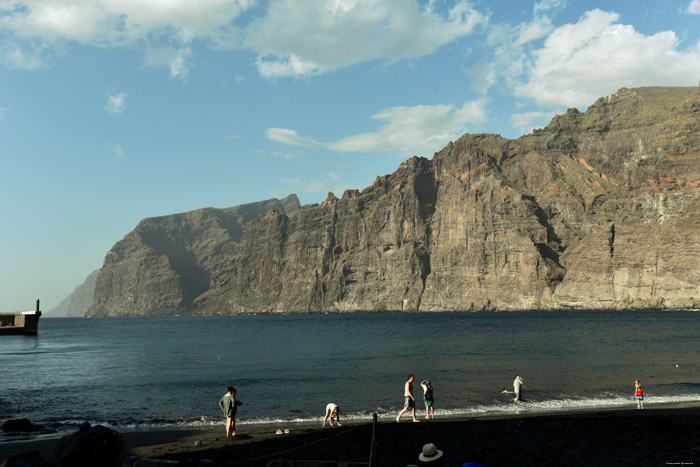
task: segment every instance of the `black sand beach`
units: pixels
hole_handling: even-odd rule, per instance
[[[526,415],[503,418],[453,419],[401,423],[387,422],[378,424],[378,458],[380,466],[403,466],[416,463],[423,444],[433,443],[444,452],[445,466],[460,466],[469,460],[474,449],[482,449],[486,454],[489,466],[609,466],[628,465],[633,466],[700,465],[700,406],[684,406],[680,407],[605,411],[551,415]],[[209,459],[223,465],[264,466],[272,459],[323,460],[369,462],[372,424],[368,423],[334,428],[292,427],[289,434],[275,435],[276,428],[241,429],[234,441],[223,438],[224,429],[200,431],[164,431],[124,432],[125,445],[123,456],[177,460]],[[0,443],[0,459],[37,448],[47,460],[56,462],[53,452],[58,439]]]

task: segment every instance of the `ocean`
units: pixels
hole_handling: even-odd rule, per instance
[[[282,315],[249,315],[218,317],[41,318],[38,336],[4,336],[0,338],[0,422],[24,417],[54,433],[70,432],[85,421],[119,429],[161,429],[223,426],[224,418],[217,404],[229,385],[234,385],[243,404],[238,410],[238,427],[266,425],[282,428],[299,423],[321,423],[327,402],[334,402],[342,408],[341,421],[370,421],[373,412],[383,421],[394,418],[403,404],[403,387],[409,373],[414,374],[418,416],[425,416],[420,380],[431,379],[434,390],[436,418],[551,412],[634,407],[634,378],[640,378],[645,391],[645,405],[700,403],[700,313],[691,311],[632,311],[598,312],[565,311],[557,312],[395,313]],[[500,393],[505,386],[511,389],[516,372],[525,379],[524,403],[514,403],[511,395]],[[0,432],[0,441],[13,439],[13,435]]]

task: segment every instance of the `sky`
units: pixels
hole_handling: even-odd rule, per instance
[[[32,309],[36,298],[41,298],[43,311],[54,307],[101,265],[107,251],[143,219],[209,207],[223,208],[296,193],[303,204],[323,202],[330,190],[340,197],[345,190],[369,187],[377,175],[392,173],[402,161],[415,155],[429,157],[465,133],[495,133],[513,139],[547,124],[553,116],[573,107],[583,111],[597,99],[626,86],[697,86],[700,81],[700,0],[606,1],[537,0],[0,0],[0,311]]]

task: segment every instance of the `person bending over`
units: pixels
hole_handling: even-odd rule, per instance
[[[329,403],[326,407],[325,415],[322,427],[325,427],[327,419],[329,420],[330,426],[333,426],[333,417],[335,417],[337,422],[337,426],[342,426],[340,422],[339,417],[340,409],[338,405],[334,403]]]

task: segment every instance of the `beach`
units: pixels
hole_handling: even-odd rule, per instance
[[[377,450],[378,466],[401,466],[416,464],[423,445],[432,442],[442,451],[446,466],[459,466],[468,461],[474,450],[482,449],[490,466],[602,466],[633,465],[637,466],[700,465],[700,405],[656,408],[594,411],[541,415],[528,414],[503,417],[460,419],[440,419],[438,410],[436,420],[411,423],[409,417],[400,423],[382,422],[377,424]],[[369,462],[373,426],[371,421],[331,428],[320,428],[321,419],[317,425],[291,426],[289,434],[277,435],[274,427],[248,428],[240,427],[235,439],[225,439],[223,423],[219,430],[194,430],[134,431],[121,433],[125,441],[122,457],[156,458],[173,460],[208,459],[222,465],[264,466],[273,459],[313,460],[363,462]],[[53,453],[58,438],[0,443],[0,461],[18,453],[38,449],[47,461],[57,462]]]

